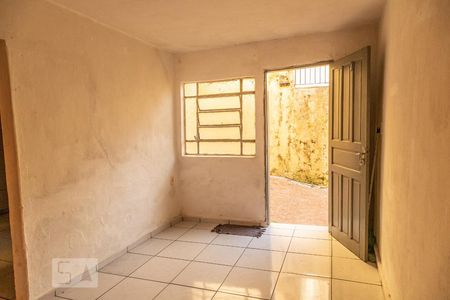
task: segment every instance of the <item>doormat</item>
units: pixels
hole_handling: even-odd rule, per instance
[[[227,234],[243,236],[257,237],[258,239],[264,232],[265,230],[266,229],[260,226],[245,226],[241,225],[225,224],[220,224],[215,227],[215,228],[211,230],[211,232],[215,232],[219,234]]]

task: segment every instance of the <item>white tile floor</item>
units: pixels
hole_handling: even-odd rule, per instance
[[[99,271],[99,287],[95,289],[85,289],[77,288],[57,290],[56,295],[68,299],[99,299],[118,300],[129,299],[138,300],[142,299],[199,300],[207,299],[222,300],[268,299],[285,300],[308,299],[383,300],[383,295],[377,270],[374,266],[361,261],[343,246],[330,238],[325,227],[284,224],[273,224],[260,239],[256,238],[226,235],[218,235],[209,231],[215,225],[190,222],[182,222],[131,250]]]

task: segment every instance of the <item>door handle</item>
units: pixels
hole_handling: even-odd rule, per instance
[[[365,165],[366,161],[366,156],[367,152],[364,146],[362,149],[362,152],[358,152],[354,154],[358,157],[359,163],[360,167],[361,166]]]

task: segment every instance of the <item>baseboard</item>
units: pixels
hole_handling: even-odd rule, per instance
[[[172,221],[170,223],[171,226],[173,226],[178,223],[182,221],[183,221],[183,217],[181,215],[179,216],[178,216],[172,219]],[[163,230],[166,229],[165,227]],[[157,234],[156,232],[155,236]]]
[[[215,223],[228,224],[232,224],[250,226],[264,226],[264,223],[259,221],[249,221],[235,220],[229,219],[211,218],[207,218],[188,216],[183,216],[182,219],[184,221],[198,222],[205,223]]]
[[[375,254],[376,258],[377,266],[378,271],[382,285],[382,288],[385,300],[387,300],[392,299],[386,280],[384,276],[383,267],[380,258],[378,247],[377,245],[374,245]]]
[[[161,232],[166,229],[182,221],[184,219],[180,216],[177,216],[170,221],[166,222],[159,226],[155,229],[145,234],[132,243],[126,247],[118,251],[112,255],[100,261],[96,266],[88,270],[91,273],[98,271],[108,264],[110,263],[119,257],[125,254],[138,245],[153,237]],[[55,294],[57,289],[53,289],[38,298],[39,300],[54,299]],[[75,283],[81,280],[82,273],[73,278],[73,282]]]

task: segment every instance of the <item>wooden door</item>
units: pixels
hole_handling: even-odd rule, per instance
[[[360,50],[331,64],[330,69],[330,88],[329,153],[329,225],[332,236],[363,260],[367,260],[368,218],[367,214],[368,208],[369,142],[369,117],[368,86],[369,62],[370,48],[368,47]]]

